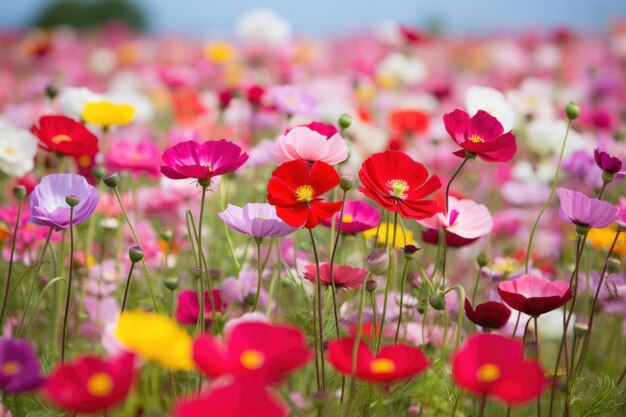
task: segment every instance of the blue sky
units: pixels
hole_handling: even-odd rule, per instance
[[[424,24],[435,19],[456,32],[494,31],[504,29],[517,29],[525,27],[546,27],[565,24],[582,29],[600,30],[606,25],[608,17],[620,14],[626,17],[626,0],[446,0],[320,0],[314,1],[292,0],[231,0],[227,2],[214,0],[133,0],[146,11],[154,31],[167,31],[199,36],[204,36],[216,33],[226,35],[232,33],[236,17],[245,10],[256,7],[269,7],[290,20],[295,32],[312,35],[321,35],[348,31],[352,29],[367,27],[383,19],[391,19],[413,24]],[[41,6],[54,0],[0,0],[0,27],[17,27],[27,23]]]

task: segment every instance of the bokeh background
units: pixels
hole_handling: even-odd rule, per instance
[[[369,27],[373,24],[386,19],[423,27],[461,33],[491,32],[562,26],[583,30],[603,30],[611,16],[626,14],[626,0],[528,0],[520,1],[486,0],[475,1],[467,0],[321,0],[308,2],[283,0],[236,0],[227,2],[206,0],[76,0],[68,1],[46,0],[0,0],[0,28],[20,28],[43,22],[65,21],[89,23],[111,16],[121,15],[147,30],[159,33],[174,33],[198,36],[206,36],[218,34],[225,36],[232,34],[235,19],[248,9],[262,7],[271,8],[291,23],[295,33],[318,36],[325,36]]]

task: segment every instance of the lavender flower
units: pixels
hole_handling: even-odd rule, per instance
[[[587,197],[587,196],[579,192],[563,188],[558,188],[557,193],[561,203],[560,216],[563,220],[574,224],[588,228],[600,228],[605,227],[616,221],[618,213],[618,209],[612,205],[604,201]]]
[[[79,199],[79,203],[74,207],[73,224],[78,224],[90,217],[96,208],[99,198],[96,189],[87,183],[86,179],[80,175],[70,174],[51,174],[43,177],[40,182],[34,189],[30,196],[31,222],[38,225],[53,227],[57,229],[64,229],[70,227],[70,208],[66,201],[66,197],[72,195]]]
[[[295,85],[284,85],[280,86],[274,87],[268,91],[267,96],[270,102],[276,106],[279,110],[292,115],[312,115],[316,113],[316,102],[313,96]]]
[[[259,238],[272,237],[283,237],[298,229],[288,225],[277,216],[275,207],[266,203],[249,203],[241,207],[235,206],[229,204],[224,212],[218,213],[223,222],[233,230]]]
[[[40,365],[36,353],[28,341],[16,339],[0,339],[0,389],[5,392],[10,393],[17,393],[36,390],[44,381],[40,373]]]

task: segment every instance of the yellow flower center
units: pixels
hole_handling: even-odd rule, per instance
[[[265,355],[261,352],[257,350],[253,349],[247,349],[242,352],[240,356],[240,363],[246,368],[250,370],[255,370],[260,368],[264,364],[265,360]]]
[[[96,372],[88,379],[87,384],[87,389],[90,394],[96,397],[104,397],[109,395],[113,391],[114,383],[113,379],[108,373],[104,372]]]
[[[402,199],[406,197],[405,193],[409,187],[407,182],[403,180],[397,179],[389,180],[386,185],[388,186],[391,192],[394,197]]]
[[[16,149],[12,146],[5,146],[3,150],[5,154],[9,156],[13,156],[17,155],[17,153]]]
[[[72,141],[71,137],[65,134],[60,134],[53,136],[51,139],[52,142],[57,145],[63,142],[70,142]]]
[[[496,365],[491,363],[487,363],[478,368],[476,372],[476,376],[479,381],[486,383],[492,382],[496,380],[500,377],[501,373],[500,368]]]
[[[498,274],[503,275],[511,274],[519,269],[520,265],[518,261],[510,257],[506,257],[491,265],[491,269]]]
[[[308,203],[312,201],[314,197],[315,191],[312,186],[308,185],[302,185],[304,186],[299,186],[296,190],[295,194],[297,202],[301,202]]]
[[[294,105],[298,102],[297,98],[293,97],[288,97],[287,100],[286,100],[289,105]]]
[[[266,217],[264,216],[259,216],[255,218],[258,218],[256,219],[262,220],[266,220]]]
[[[342,223],[349,223],[353,222],[353,217],[351,215],[345,214],[347,215],[343,215],[342,219]]]
[[[469,137],[468,140],[474,143],[481,143],[485,142],[485,140],[479,136],[477,135],[473,135]]]
[[[88,167],[91,163],[92,161],[90,157],[88,156],[81,156],[78,160],[78,164],[82,167]]]
[[[16,375],[20,373],[22,369],[22,367],[20,363],[16,361],[7,361],[1,366],[2,373],[8,376],[12,376]]]
[[[385,374],[393,372],[396,368],[395,363],[391,360],[387,358],[379,358],[372,361],[370,365],[370,371],[375,374]]]

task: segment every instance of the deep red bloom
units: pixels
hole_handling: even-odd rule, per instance
[[[125,353],[113,358],[103,359],[92,356],[85,356],[71,363],[60,365],[52,371],[43,388],[44,394],[50,402],[62,409],[75,413],[92,413],[109,409],[123,401],[128,396],[134,380],[134,361],[135,357],[133,353]]]
[[[355,376],[358,379],[371,382],[389,382],[411,378],[422,372],[428,366],[428,362],[423,353],[420,349],[404,344],[400,344],[383,347],[378,354],[374,355],[363,341],[359,341],[357,356]],[[328,347],[327,359],[338,372],[350,375],[352,374],[352,360],[355,337],[348,337],[332,341]]]
[[[622,162],[620,158],[614,157],[610,155],[606,152],[602,151],[595,147],[594,152],[594,158],[597,166],[604,172],[611,174],[615,174],[621,171],[622,167]]]
[[[232,89],[226,89],[224,90],[223,90],[218,93],[220,108],[222,109],[226,109],[229,105],[233,98],[235,97],[236,91]]]
[[[364,161],[358,174],[363,186],[358,189],[365,195],[387,210],[398,213],[403,217],[418,220],[431,217],[440,210],[439,202],[424,199],[441,187],[441,182],[436,175],[430,176],[427,168],[404,153],[395,151],[387,151],[374,154]]]
[[[200,310],[198,299],[198,292],[191,290],[182,290],[178,296],[178,303],[176,313],[176,319],[183,324],[190,324],[195,325],[198,321]],[[212,311],[210,297],[208,291],[205,290],[204,295],[205,319],[206,324],[212,324]],[[212,291],[213,298],[215,302],[215,308],[216,312],[221,312],[228,305],[222,301],[220,297],[220,292],[217,288]]]
[[[450,113],[445,114],[443,117],[444,124],[447,131],[452,138],[463,149],[453,153],[456,155],[463,158],[467,157],[467,151],[472,155],[476,155],[487,162],[505,162],[510,160],[516,152],[517,148],[514,136],[511,131],[504,133],[501,123],[494,117],[485,111],[479,110],[471,119],[465,111],[458,109]]]
[[[402,135],[425,132],[428,128],[429,124],[429,118],[428,114],[420,110],[406,109],[398,109],[390,112],[388,119],[389,126],[393,134]]]
[[[498,291],[503,301],[509,306],[530,316],[538,316],[556,309],[567,303],[573,296],[572,291],[567,283],[562,281],[551,281],[547,279],[528,274],[513,280],[499,282]]]
[[[310,166],[305,160],[293,160],[285,163],[275,169],[269,181],[267,199],[270,204],[276,207],[276,214],[287,224],[294,227],[304,227],[310,229],[314,228],[324,220],[340,210],[341,202],[326,203],[322,201],[321,196],[339,184],[340,179],[336,171],[329,165],[320,161],[315,162]]]
[[[471,336],[460,350],[455,353],[452,359],[452,371],[455,382],[463,388],[479,396],[492,396],[508,404],[517,404],[529,401],[539,396],[546,386],[546,380],[543,369],[538,361],[524,358],[522,344],[510,338],[492,334],[480,334]]]
[[[98,151],[98,138],[82,124],[68,117],[59,115],[52,115],[50,116],[42,116],[39,120],[38,125],[33,125],[31,130],[40,140],[40,148],[50,152],[55,152],[76,157],[95,155]]]
[[[365,269],[361,268],[353,268],[349,266],[335,264],[333,267],[333,275],[336,287],[341,288],[357,288],[363,285],[365,278],[369,272]],[[320,265],[320,281],[322,285],[328,286],[332,285],[330,270],[330,264],[325,262]],[[314,283],[315,283],[317,274],[317,269],[315,264],[310,264],[305,267],[304,278]]]
[[[166,165],[161,166],[161,173],[167,177],[173,179],[185,179],[190,178],[203,179],[207,179],[234,171],[246,162],[248,158],[247,154],[241,152],[241,148],[233,143],[222,139],[222,140],[208,141],[201,143],[194,141],[187,141],[181,142],[165,150],[163,154],[162,158]]]
[[[421,44],[426,43],[430,40],[427,34],[418,30],[409,27],[404,25],[399,25],[399,32],[403,39],[409,43],[417,44]]]
[[[445,235],[446,245],[449,247],[461,247],[466,246],[475,242],[478,238],[465,238],[453,233],[446,231]],[[422,231],[422,238],[423,242],[435,245],[438,245],[439,239],[439,231],[436,229],[431,229],[429,228]]]
[[[467,318],[475,324],[484,328],[493,329],[498,329],[504,326],[508,321],[512,311],[504,304],[499,302],[490,301],[477,305],[475,309],[472,306],[470,300],[466,297],[464,307]]]
[[[247,88],[245,92],[247,101],[252,105],[257,107],[263,105],[262,100],[264,95],[266,91],[262,86],[254,85],[248,88]]]
[[[244,322],[235,326],[227,337],[225,344],[209,334],[202,335],[194,341],[193,352],[193,357],[199,369],[208,376],[214,378],[230,374],[235,380],[260,387],[277,384],[290,372],[306,363],[311,358],[311,353],[306,344],[306,340],[303,334],[299,329],[284,325],[278,325],[260,322]]]
[[[335,126],[327,124],[321,122],[313,121],[308,124],[304,125],[306,127],[324,136],[329,139],[339,132],[339,131]]]
[[[230,417],[282,417],[286,416],[287,412],[286,408],[265,389],[253,388],[244,384],[235,382],[227,386],[218,388],[213,390],[208,394],[184,403],[177,408],[173,417],[205,417],[209,416]]]

